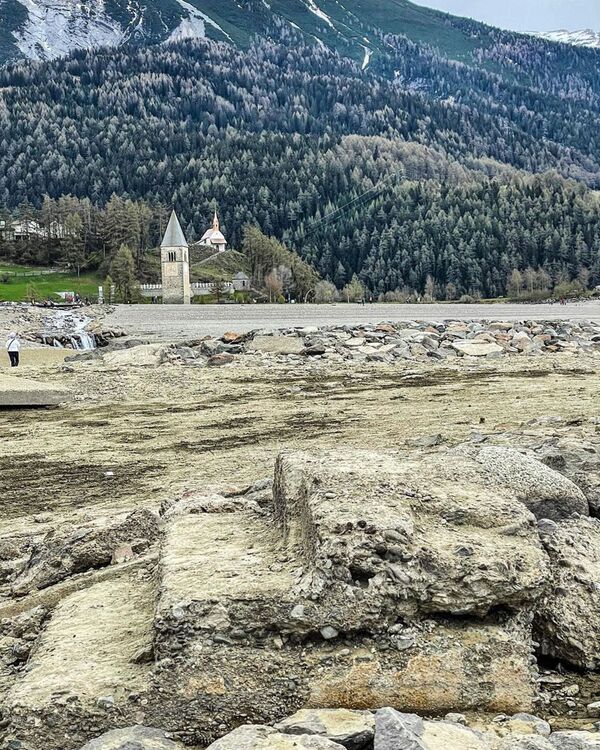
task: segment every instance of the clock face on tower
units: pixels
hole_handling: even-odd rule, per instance
[[[163,272],[164,276],[169,277],[177,276],[179,273],[179,269],[177,265],[170,263],[166,263],[163,267]]]

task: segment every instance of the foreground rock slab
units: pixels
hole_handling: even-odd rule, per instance
[[[152,610],[153,590],[149,583],[132,574],[124,574],[70,595],[59,604],[42,636],[21,680],[15,686],[7,698],[11,722],[8,737],[23,742],[23,747],[57,749],[79,747],[82,740],[113,728],[116,722],[134,724],[139,708],[129,698],[146,688],[150,665],[139,662],[138,655],[152,648]]]
[[[343,750],[343,746],[333,742],[326,738],[308,735],[294,736],[282,734],[267,726],[242,726],[230,734],[210,745],[208,750]]]
[[[67,391],[56,386],[31,380],[26,378],[10,376],[0,373],[0,408],[13,408],[46,407],[56,406],[70,400],[70,395]]]
[[[164,731],[142,726],[133,726],[128,728],[113,730],[86,744],[81,750],[184,750],[182,745],[169,739]]]

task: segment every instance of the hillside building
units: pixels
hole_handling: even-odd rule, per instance
[[[191,304],[191,294],[189,264],[189,252],[188,245],[175,211],[173,211],[170,218],[161,246],[162,299],[164,304]]]
[[[216,212],[215,211],[212,227],[205,232],[201,239],[197,244],[200,246],[211,247],[217,252],[222,252],[226,250],[227,246],[227,242],[220,230],[219,220]]]

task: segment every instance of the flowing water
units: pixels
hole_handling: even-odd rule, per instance
[[[61,348],[70,345],[74,349],[87,351],[96,349],[96,342],[95,337],[86,330],[86,326],[93,321],[92,319],[80,313],[79,314],[71,310],[61,310],[56,312],[49,318],[45,321],[48,339],[52,340],[53,346]]]

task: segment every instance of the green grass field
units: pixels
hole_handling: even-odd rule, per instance
[[[59,301],[58,292],[68,291],[78,293],[83,298],[88,297],[93,300],[97,300],[98,286],[103,281],[93,274],[82,274],[79,278],[75,275],[60,273],[40,273],[42,269],[31,267],[18,266],[1,263],[0,268],[0,301],[29,301],[32,296],[37,300],[50,299],[54,301]],[[12,275],[21,273],[35,273],[31,276],[22,276]]]

